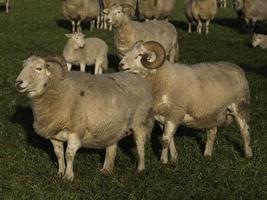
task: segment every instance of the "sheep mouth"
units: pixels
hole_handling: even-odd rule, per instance
[[[18,86],[17,89],[17,91],[21,93],[25,93],[28,89],[27,87],[22,87]]]

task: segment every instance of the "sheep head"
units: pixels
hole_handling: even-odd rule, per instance
[[[49,80],[53,79],[64,80],[68,72],[66,63],[64,59],[60,56],[56,55],[50,55],[42,57],[37,56],[33,55],[26,59],[23,64],[23,68],[16,80],[15,85],[18,91],[22,93],[27,93],[28,98],[32,98],[40,96],[45,93],[51,84]]]
[[[134,46],[123,58],[120,63],[120,68],[124,71],[132,72],[141,74],[150,70],[154,70],[162,66],[164,63],[166,59],[166,53],[162,45],[157,42],[153,41],[144,42],[142,41],[138,41]]]
[[[104,13],[107,17],[107,22],[115,27],[117,27],[121,25],[124,21],[127,16],[125,13],[125,11],[122,6],[118,5],[113,5],[110,9],[106,9],[105,8]]]
[[[252,46],[252,47],[256,47],[260,45],[264,39],[264,35],[262,34],[258,34],[254,33],[252,37],[252,44],[251,42]]]
[[[66,37],[70,39],[69,40],[68,42],[72,44],[69,45],[74,49],[84,48],[85,44],[85,38],[84,40],[85,35],[79,32],[80,33],[75,32],[77,33],[69,34],[65,34]]]

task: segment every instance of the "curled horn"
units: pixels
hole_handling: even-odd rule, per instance
[[[65,78],[68,72],[68,69],[67,64],[65,60],[62,56],[54,54],[49,54],[51,55],[42,56],[43,59],[47,62],[51,62],[59,64],[61,67],[63,79]]]
[[[165,50],[162,45],[157,42],[153,41],[149,41],[144,43],[143,42],[143,46],[148,52],[146,53],[144,53],[141,59],[141,62],[143,66],[149,69],[154,69],[158,68],[162,66],[166,58],[166,54]],[[151,52],[155,53],[156,57],[156,60],[152,62],[151,62],[147,59],[149,58],[151,53],[148,53]]]

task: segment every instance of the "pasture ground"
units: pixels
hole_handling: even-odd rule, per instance
[[[238,64],[245,69],[251,88],[252,118],[250,124],[252,146],[254,155],[252,159],[243,158],[243,143],[239,132],[236,126],[219,128],[213,156],[207,159],[202,155],[207,135],[200,131],[183,128],[179,129],[174,140],[178,151],[178,163],[164,165],[159,162],[160,148],[160,135],[156,128],[153,133],[151,141],[147,143],[146,154],[146,170],[138,175],[135,170],[137,158],[135,148],[130,137],[120,142],[115,168],[113,175],[108,177],[103,176],[99,171],[103,162],[104,151],[82,149],[78,152],[74,162],[75,179],[72,183],[64,181],[57,176],[57,166],[51,143],[39,137],[33,132],[32,125],[33,119],[27,98],[23,95],[17,93],[14,87],[14,82],[21,69],[23,60],[32,52],[39,54],[50,52],[61,53],[67,38],[63,35],[69,32],[71,26],[63,19],[61,9],[62,1],[49,0],[43,1],[29,0],[11,1],[11,8],[8,16],[4,11],[4,7],[0,7],[0,132],[0,199],[130,199],[238,199],[246,200],[256,199],[263,200],[267,198],[267,52],[258,48],[254,49],[249,47],[250,35],[244,31],[230,5],[225,9],[219,9],[217,17],[211,25],[209,35],[188,34],[186,22],[184,15],[184,1],[179,0],[170,20],[177,27],[181,52],[180,61],[186,63],[194,63],[208,61],[230,61]],[[86,36],[95,36],[105,39],[109,46],[111,63],[110,68],[116,68],[117,62],[114,47],[112,33],[106,31],[96,30],[92,33],[85,29]]]

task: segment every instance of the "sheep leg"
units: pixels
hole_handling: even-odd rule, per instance
[[[168,120],[165,124],[163,136],[163,142],[162,140],[163,146],[162,144],[163,148],[160,160],[161,160],[162,163],[167,163],[168,161],[168,148],[170,145],[171,140],[173,140],[173,137],[176,131],[177,127],[173,122],[169,121]]]
[[[174,140],[174,137],[172,137],[170,141],[170,145],[169,148],[170,146],[170,151],[171,161],[175,162],[177,159],[177,153]]]
[[[108,26],[107,28],[107,15],[105,14],[104,13],[103,18],[104,30],[107,30]]]
[[[90,23],[90,31],[93,31],[95,24],[95,20],[92,20]]]
[[[209,28],[210,20],[207,20],[206,23],[206,27],[205,25],[206,30],[206,34],[210,33],[209,32]]]
[[[113,170],[115,161],[116,153],[117,143],[114,144],[106,148],[106,151],[104,164],[102,170],[101,168],[101,173],[105,175],[110,175]]]
[[[101,21],[101,16],[99,16],[101,15],[97,16],[97,19],[96,23],[97,29],[100,29]]]
[[[67,146],[65,157],[66,157],[66,161],[67,167],[66,165],[66,170],[65,174],[63,178],[68,180],[72,181],[74,177],[73,168],[73,163],[75,155],[77,151],[81,146],[81,142],[78,135],[73,133],[72,133],[68,135]]]
[[[75,21],[73,20],[71,20],[72,28],[72,33],[75,33],[76,25]]]
[[[80,70],[81,72],[85,72],[86,64],[82,63],[80,65]]]
[[[192,31],[192,22],[190,20],[188,23],[188,33],[191,33]]]
[[[112,31],[112,27],[113,28],[111,24],[109,26],[109,31]]]
[[[9,0],[7,0],[6,3],[6,13],[9,13]]]
[[[214,144],[216,137],[217,131],[217,127],[213,127],[215,128],[212,128],[208,130],[207,131],[207,140],[204,153],[204,156],[211,156],[212,154]]]
[[[197,23],[197,33],[201,34],[202,30],[202,24],[201,20],[198,20]]]
[[[64,147],[63,142],[62,142],[58,140],[50,139],[52,140],[50,140],[53,145],[54,151],[57,158],[58,164],[58,174],[61,176],[63,176],[65,172],[65,168],[64,151]]]
[[[82,32],[81,21],[79,19],[77,22],[77,32]]]
[[[67,63],[68,71],[71,71],[72,65],[73,64]]]
[[[240,130],[244,143],[244,152],[246,157],[252,157],[253,154],[252,151],[250,144],[250,138],[249,127],[245,119],[237,108],[235,104],[234,104],[230,107],[232,108],[231,110],[234,116],[236,122]]]

